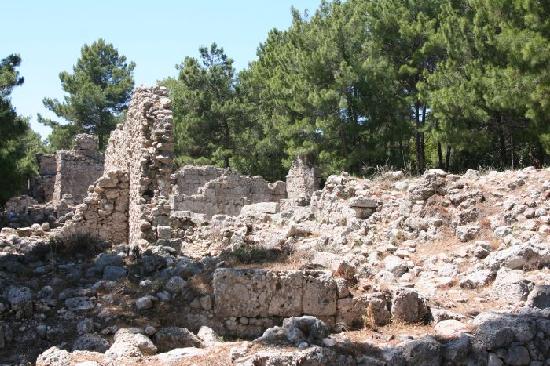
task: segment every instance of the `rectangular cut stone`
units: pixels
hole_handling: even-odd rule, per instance
[[[215,311],[218,316],[225,317],[237,316],[254,317],[267,316],[269,307],[268,299],[269,293],[269,283],[266,279],[266,271],[247,270],[219,269],[214,272],[213,282],[215,301]]]
[[[268,272],[267,279],[270,283],[269,316],[278,316],[285,317],[298,316],[302,314],[303,271],[281,271],[279,272]]]
[[[320,316],[332,316],[336,314],[337,304],[337,287],[336,283],[332,277],[328,272],[320,271],[307,271],[304,279],[303,302],[303,313],[307,315]]]
[[[216,316],[224,318],[231,317],[262,317],[273,316],[284,317],[299,316],[306,314],[317,316],[334,316],[336,312],[337,288],[336,283],[329,272],[319,271],[279,271],[232,269],[219,269],[214,273],[213,284]]]

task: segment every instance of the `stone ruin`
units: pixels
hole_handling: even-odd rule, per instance
[[[56,153],[56,172],[52,198],[53,205],[59,204],[65,195],[70,195],[73,201],[77,203],[82,201],[86,194],[89,186],[94,183],[99,176],[103,173],[104,165],[102,154],[98,150],[98,145],[97,138],[91,135],[85,134],[80,134],[75,137],[73,150],[61,150]]]
[[[44,203],[52,201],[55,181],[57,172],[57,162],[55,154],[37,154],[36,157],[38,168],[38,176],[31,178],[29,182],[29,196],[33,197],[38,203]]]
[[[294,161],[289,171],[286,179],[288,196],[289,199],[304,199],[309,200],[313,193],[319,189],[320,189],[320,181],[321,181],[318,169],[312,164],[311,159],[304,156],[298,156]]]
[[[172,175],[174,182],[171,201],[173,211],[187,211],[202,214],[207,218],[220,214],[232,216],[238,216],[244,206],[264,202],[278,202],[286,197],[286,188],[284,182],[269,183],[261,177],[244,176],[226,169],[222,169],[209,166],[185,166]]]
[[[77,206],[74,216],[54,233],[59,239],[72,236],[87,235],[115,243],[132,243],[144,248],[160,239],[170,239],[169,217],[170,213],[169,201],[173,154],[172,116],[167,89],[162,87],[154,88],[139,88],[135,90],[125,122],[117,127],[111,134],[106,151],[104,173],[89,189],[83,203]]]
[[[36,158],[39,170],[38,175],[30,179],[28,183],[28,194],[12,198],[6,202],[5,211],[12,225],[19,226],[26,224],[47,222],[53,224],[56,220],[73,211],[74,204],[82,201],[87,192],[88,188],[103,172],[104,167],[102,154],[98,150],[97,138],[88,134],[78,134],[74,141],[74,148],[70,150],[60,150],[55,154],[37,154]]]
[[[396,172],[371,180],[342,175],[328,177],[322,190],[316,168],[307,159],[297,158],[284,182],[269,183],[260,177],[242,176],[230,170],[207,166],[186,166],[173,172],[172,116],[167,90],[161,87],[135,89],[126,120],[112,132],[105,153],[103,172],[82,192],[88,181],[74,179],[76,157],[97,159],[91,139],[83,136],[72,153],[58,153],[52,197],[61,198],[57,208],[71,196],[84,198],[52,229],[35,224],[28,228],[2,228],[0,238],[0,260],[0,359],[7,354],[14,360],[23,347],[36,343],[37,365],[65,365],[88,361],[98,365],[143,363],[147,365],[185,363],[188,357],[209,357],[208,353],[229,355],[213,364],[256,365],[546,365],[550,356],[550,295],[548,269],[550,262],[550,170],[495,173],[482,178],[474,171],[458,177],[435,169],[413,179]],[[70,258],[43,256],[31,250],[54,236],[65,243],[84,234],[111,242],[112,248],[89,258],[77,253]],[[10,200],[11,209],[23,212],[38,202],[29,196]],[[51,157],[44,157],[44,188],[52,178]],[[369,341],[355,341],[348,331],[359,329],[370,336]],[[249,342],[222,342],[218,336],[255,339]],[[71,353],[56,346],[68,342],[73,340]],[[398,332],[401,327],[413,327],[413,335]],[[206,358],[192,358],[195,364],[208,363]],[[502,305],[507,313],[487,311]],[[271,262],[264,262],[273,251],[278,257]]]

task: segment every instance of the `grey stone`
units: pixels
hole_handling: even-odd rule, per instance
[[[322,345],[323,339],[327,337],[329,333],[329,327],[322,321],[312,316],[304,316],[300,317],[293,317],[284,319],[282,327],[286,332],[287,339],[294,344],[299,344],[300,342],[307,341],[308,343]]]
[[[153,306],[154,297],[150,295],[146,295],[136,300],[136,307],[139,311],[151,309]]]
[[[109,347],[109,342],[103,338],[97,335],[93,334],[85,334],[78,337],[73,344],[73,350],[81,350],[99,352],[105,352]]]
[[[64,303],[67,308],[72,311],[84,311],[93,309],[95,306],[94,302],[89,298],[87,297],[74,297],[72,298],[67,298]]]
[[[409,365],[422,366],[437,366],[442,364],[442,348],[439,342],[427,335],[426,337],[406,343],[403,347],[403,354]]]
[[[507,352],[505,359],[505,363],[512,366],[522,366],[530,364],[530,358],[529,351],[523,346],[512,346]]]
[[[29,302],[32,300],[32,293],[30,289],[26,287],[22,287],[10,286],[7,292],[7,299],[10,305],[17,307]]]
[[[392,318],[395,320],[407,323],[413,323],[425,321],[429,315],[429,311],[425,299],[421,298],[418,293],[414,290],[406,288],[399,288],[393,295],[391,308]]]
[[[186,284],[186,282],[181,277],[177,276],[173,276],[166,282],[165,287],[166,290],[174,294],[181,293]]]
[[[103,277],[104,280],[111,281],[115,281],[126,277],[127,275],[127,270],[123,267],[117,266],[113,266],[109,265],[104,268]]]
[[[176,348],[191,347],[200,347],[201,343],[200,339],[192,333],[186,328],[170,327],[162,328],[157,331],[154,336],[154,341],[160,352],[166,352]]]

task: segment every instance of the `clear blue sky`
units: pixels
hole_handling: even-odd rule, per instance
[[[258,44],[265,40],[268,31],[273,28],[285,29],[291,22],[290,8],[294,6],[302,11],[307,9],[312,13],[318,6],[321,0],[154,0],[150,1],[138,0],[0,0],[0,9],[3,30],[0,35],[0,59],[12,53],[19,53],[22,58],[21,73],[25,80],[23,86],[16,88],[12,95],[12,101],[19,114],[31,117],[31,127],[45,138],[49,132],[48,128],[36,122],[36,113],[54,118],[42,105],[42,97],[62,98],[63,94],[58,77],[59,71],[71,71],[83,44],[92,42],[100,37],[111,43],[124,55],[136,63],[135,76],[136,85],[150,85],[163,78],[176,75],[175,64],[179,63],[187,56],[197,56],[199,46],[217,42],[235,62],[235,66],[239,70],[246,67],[255,57]]]

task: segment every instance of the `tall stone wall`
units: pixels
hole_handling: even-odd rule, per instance
[[[97,144],[97,140],[94,136],[86,134],[81,134],[76,136],[75,141],[75,146],[73,150],[61,150],[57,152],[56,159],[57,163],[54,187],[52,198],[54,205],[59,203],[65,194],[70,194],[75,202],[81,201],[86,195],[88,187],[92,184],[100,177],[103,172],[104,167],[103,158],[98,151]]]
[[[244,176],[228,170],[226,171],[211,167],[184,167],[172,176],[175,181],[171,199],[171,203],[173,211],[187,211],[204,214],[208,217],[219,214],[238,216],[243,206],[261,202],[277,202],[286,197],[286,190],[284,182],[269,183],[261,177]],[[196,187],[207,179],[221,173],[222,174],[198,188]]]
[[[295,160],[287,175],[286,182],[287,190],[289,199],[297,199],[304,198],[309,199],[316,190],[320,189],[320,178],[318,170],[311,162],[310,160],[305,157],[299,156]]]
[[[159,240],[169,238],[169,219],[170,209],[169,200],[173,154],[172,115],[167,89],[163,87],[145,88],[141,87],[135,90],[128,111],[126,121],[111,133],[106,151],[104,174],[88,190],[87,196],[77,208],[73,217],[63,226],[55,230],[53,235],[61,238],[76,235],[89,235],[116,243],[126,242],[143,248]]]
[[[171,106],[167,88],[161,87],[156,87],[151,89],[143,88],[136,89],[129,108],[124,128],[128,142],[130,187],[129,218],[129,242],[143,247],[155,242],[159,239],[169,239],[170,213],[170,204],[169,199],[171,188],[171,175],[173,167],[173,138]]]

